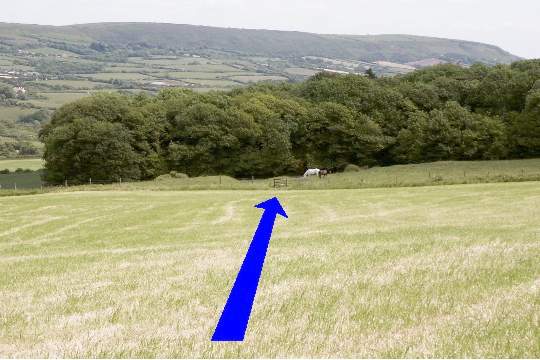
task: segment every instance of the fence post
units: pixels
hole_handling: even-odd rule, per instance
[[[14,183],[14,189],[17,190],[17,183]]]
[[[219,183],[221,186],[222,182],[222,177],[220,174],[219,179]]]
[[[92,180],[90,177],[89,182],[89,184],[92,185]]]
[[[69,180],[65,179],[64,184],[65,187],[68,187],[68,181]]]
[[[252,184],[254,183],[254,178],[253,174],[251,178]]]
[[[119,182],[121,185],[122,183],[122,177],[120,177]]]

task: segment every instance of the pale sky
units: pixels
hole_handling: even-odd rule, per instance
[[[1,0],[0,21],[56,25],[111,21],[125,22],[129,21],[162,22],[229,27],[303,31],[321,33],[348,34],[411,34],[469,40],[493,44],[522,57],[540,58],[540,0],[317,0],[273,0],[269,1],[251,0],[35,0],[15,1]]]

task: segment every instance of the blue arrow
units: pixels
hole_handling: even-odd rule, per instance
[[[275,220],[278,214],[288,219],[287,214],[276,197],[254,206],[265,210],[259,224],[245,258],[236,279],[212,338],[212,341],[243,341],[245,336],[254,300],[270,240]]]

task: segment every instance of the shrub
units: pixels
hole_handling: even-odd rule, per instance
[[[171,171],[170,173],[170,177],[174,178],[185,179],[189,178],[189,176],[188,175],[184,173],[180,173],[175,171]]]
[[[4,170],[0,170],[0,174],[9,174],[10,172],[10,170],[8,169],[2,169]]]
[[[165,175],[161,175],[156,178],[155,181],[162,181],[169,180],[173,177],[169,174],[163,174]]]
[[[164,174],[159,176],[154,180],[159,181],[163,181],[173,179],[187,179],[188,177],[188,175],[174,171],[172,171],[168,174]]]
[[[344,172],[358,172],[362,169],[358,166],[353,164],[349,164],[345,167]]]

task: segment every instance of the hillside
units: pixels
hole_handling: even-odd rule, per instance
[[[36,135],[41,125],[54,110],[65,104],[98,91],[127,92],[144,91],[154,93],[165,87],[183,87],[199,92],[214,90],[227,90],[259,82],[299,82],[322,71],[361,74],[371,68],[379,77],[407,73],[416,69],[435,64],[448,62],[466,65],[476,62],[489,64],[508,63],[518,58],[494,46],[462,41],[403,35],[356,36],[346,35],[323,35],[295,32],[220,28],[186,25],[139,23],[108,23],[65,26],[47,26],[0,23],[0,157],[10,157],[18,155],[38,155],[42,152]]]
[[[497,47],[473,42],[406,35],[365,35],[361,36],[343,35],[326,35],[298,32],[223,28],[187,25],[147,23],[100,23],[58,27],[14,24],[0,24],[0,39],[4,46],[62,46],[68,44],[88,53],[109,49],[165,49],[187,51],[214,50],[251,55],[277,57],[295,57],[312,56],[363,61],[387,61],[399,63],[413,62],[429,58],[435,58],[446,61],[466,63],[482,62],[490,64],[511,62],[519,58]],[[101,43],[103,48],[95,47],[89,48],[95,42]]]

